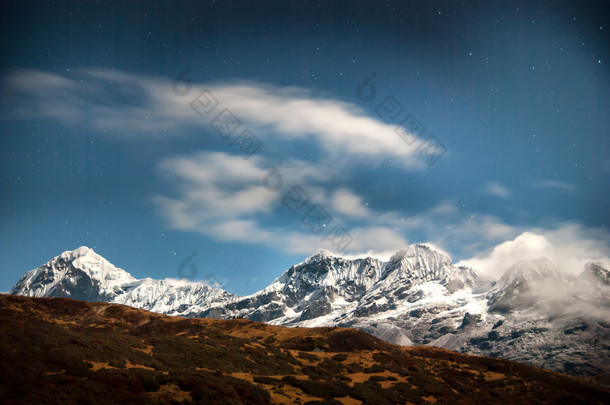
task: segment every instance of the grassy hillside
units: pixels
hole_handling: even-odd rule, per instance
[[[284,328],[243,320],[186,319],[161,315],[120,305],[84,302],[60,298],[35,298],[0,295],[0,397],[5,404],[30,403],[92,404],[123,403],[278,404],[421,404],[430,403],[473,404],[610,403],[610,390],[592,380],[569,376],[499,359],[463,355],[432,347],[401,347],[384,342],[357,330],[341,328]]]

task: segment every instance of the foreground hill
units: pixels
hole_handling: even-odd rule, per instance
[[[465,355],[434,347],[402,347],[385,342],[358,330],[343,328],[288,328],[243,320],[187,319],[162,315],[117,304],[91,303],[64,298],[40,298],[0,295],[0,395],[4,403],[60,403],[64,404],[145,403],[260,404],[323,404],[476,403],[574,403],[601,404],[610,402],[610,390],[591,379],[570,376],[500,359]]]

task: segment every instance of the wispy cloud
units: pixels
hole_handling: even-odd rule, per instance
[[[333,193],[332,198],[332,206],[335,212],[342,213],[346,215],[358,218],[363,218],[371,215],[371,211],[366,206],[366,205],[359,196],[346,189],[340,189]]]
[[[323,152],[334,159],[348,159],[352,157],[367,157],[378,160],[389,157],[403,167],[422,168],[426,166],[416,152],[416,145],[407,145],[397,134],[396,127],[371,116],[354,104],[319,95],[300,87],[282,87],[255,82],[194,83],[188,95],[178,95],[172,91],[172,79],[139,75],[120,71],[103,69],[88,69],[63,75],[31,70],[18,71],[5,77],[3,84],[4,101],[2,117],[6,119],[32,119],[51,118],[67,124],[90,128],[98,132],[131,139],[145,138],[170,139],[188,133],[183,129],[207,127],[207,123],[190,107],[204,89],[250,129],[275,142],[292,142],[304,139],[314,141]]]
[[[504,186],[498,182],[490,181],[485,186],[482,191],[483,193],[502,198],[506,198],[510,196],[510,191]]]
[[[301,221],[306,209],[296,215],[290,212],[296,207],[288,201],[294,186],[298,186],[307,195],[309,207],[317,203],[329,212],[333,224],[346,223],[352,218],[356,218],[359,225],[347,230],[353,240],[349,247],[350,251],[369,249],[400,249],[408,243],[395,228],[388,225],[389,213],[379,214],[367,209],[358,195],[346,188],[334,189],[326,168],[303,170],[303,162],[296,160],[283,163],[280,173],[285,183],[271,183],[274,187],[265,186],[264,179],[273,169],[270,162],[258,155],[244,161],[241,157],[221,152],[199,152],[189,156],[180,156],[164,160],[158,167],[159,173],[172,185],[165,195],[156,195],[153,199],[172,228],[205,234],[220,240],[268,246],[289,253],[310,253],[321,248],[332,250],[332,240],[325,238],[323,233],[311,232]],[[275,222],[274,215],[288,216],[288,221]]]
[[[176,186],[176,197],[160,196],[155,197],[156,203],[163,207],[173,227],[184,230],[196,230],[217,228],[218,223],[254,214],[269,212],[276,203],[275,195],[264,188],[262,180],[266,172],[259,164],[259,159],[255,157],[246,161],[237,156],[219,152],[201,152],[189,157],[179,157],[166,159],[159,166],[160,173]],[[236,225],[224,228],[230,234]],[[247,226],[246,222],[242,222],[242,226]]]
[[[347,251],[340,253],[353,255],[357,252],[367,252],[378,258],[384,252],[402,249],[409,243],[408,235],[418,235],[418,241],[426,241],[442,249],[457,252],[477,252],[494,243],[498,243],[519,234],[520,228],[505,224],[495,216],[466,214],[449,201],[444,201],[424,211],[408,216],[396,211],[380,211],[366,205],[358,194],[345,187],[336,188],[332,181],[333,176],[325,177],[326,168],[300,170],[302,162],[284,163],[280,172],[291,183],[282,185],[281,190],[275,191],[264,187],[262,180],[269,172],[272,164],[259,156],[244,162],[241,158],[223,153],[200,152],[191,156],[182,156],[166,160],[159,168],[172,186],[173,196],[159,195],[154,200],[161,207],[171,226],[178,229],[203,233],[222,240],[269,246],[288,253],[310,253],[320,248],[333,249],[320,235],[313,234],[300,222],[303,212],[279,223],[272,220],[273,215],[289,214],[285,199],[292,185],[300,185],[308,194],[309,201],[320,204],[329,212],[335,222],[345,224],[353,240]]]
[[[576,190],[576,186],[572,184],[560,181],[552,180],[541,180],[534,183],[535,187],[543,188],[547,188],[554,189],[567,192]]]

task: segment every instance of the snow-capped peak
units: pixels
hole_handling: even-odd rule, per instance
[[[38,268],[28,272],[20,279],[11,292],[13,294],[36,296],[73,296],[74,292],[83,293],[85,297],[98,299],[105,296],[117,285],[132,282],[137,280],[125,271],[114,266],[87,246],[82,246],[74,250],[64,252]]]
[[[578,281],[589,281],[594,283],[598,283],[602,285],[610,286],[610,271],[604,268],[601,263],[595,262],[588,262],[585,266],[584,270],[578,277]]]
[[[438,263],[451,263],[451,259],[447,256],[433,249],[425,244],[413,244],[396,252],[389,260],[390,263],[403,262],[401,261],[412,259],[409,261],[425,261],[432,260]]]
[[[72,259],[73,266],[87,273],[92,279],[100,281],[105,287],[109,288],[115,285],[137,280],[124,270],[114,266],[101,256],[96,253],[91,249],[83,246],[71,252],[63,252],[69,254]]]
[[[540,283],[549,281],[564,280],[565,278],[564,274],[555,267],[550,260],[545,257],[541,257],[533,260],[522,260],[516,263],[505,271],[505,272],[498,282],[498,286],[506,286],[515,282],[524,282],[531,286],[535,286]]]
[[[71,251],[66,251],[61,254],[60,257],[67,259],[71,259],[72,260],[86,255],[90,253],[92,254],[96,254],[92,249],[86,246],[81,246],[76,249]]]
[[[449,257],[435,250],[424,244],[413,244],[399,251],[391,257],[386,266],[386,270],[383,277],[392,283],[402,280],[407,280],[423,282],[435,280],[439,281],[448,282],[462,277],[461,271],[453,265]]]
[[[333,258],[337,257],[329,251],[324,249],[318,249],[316,252],[305,260],[304,263],[321,260],[322,259],[329,258]]]
[[[567,282],[565,275],[560,271],[545,257],[541,257],[533,260],[523,260],[516,263],[507,269],[496,285],[488,294],[490,310],[495,312],[506,313],[515,310],[523,310],[537,305],[542,299],[548,295],[548,291],[554,287],[563,283]]]
[[[125,271],[115,266],[86,246],[82,246],[77,249],[64,252],[38,268],[30,271],[23,276],[10,292],[12,294],[41,297],[69,297],[89,301],[115,302],[165,313],[183,313],[188,309],[195,310],[218,302],[230,299],[234,296],[221,289],[209,287],[204,284],[179,280],[156,280],[149,278],[138,280]]]

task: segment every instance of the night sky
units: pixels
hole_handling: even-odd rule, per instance
[[[2,57],[0,61],[0,291],[8,291],[25,271],[35,268],[64,251],[86,245],[138,278],[188,278],[223,284],[228,291],[244,295],[265,287],[285,270],[322,248],[350,258],[367,254],[385,258],[411,243],[425,242],[495,277],[516,260],[546,256],[570,273],[579,272],[587,259],[607,262],[610,255],[610,102],[609,13],[607,2],[456,1],[368,2],[203,2],[3,1],[0,16]]]

